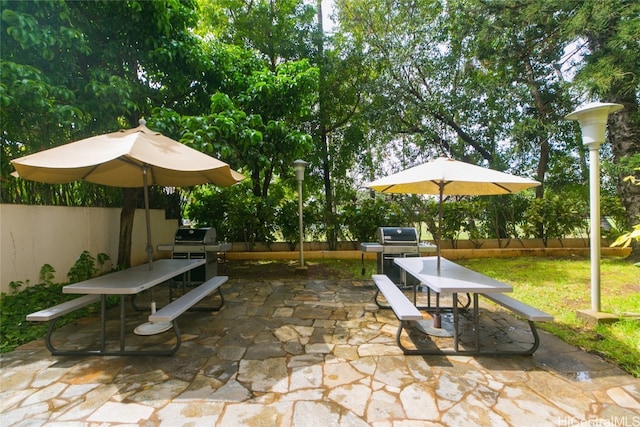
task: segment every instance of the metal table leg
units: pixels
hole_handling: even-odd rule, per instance
[[[106,347],[106,295],[102,294],[104,295],[101,295],[101,329],[100,333],[101,347],[101,351],[105,351]]]
[[[459,352],[459,325],[457,301],[457,293],[453,293],[452,297],[453,299],[453,312],[454,334],[454,348],[455,352]]]
[[[121,299],[120,322],[120,351],[124,351],[125,349],[125,331],[126,327],[125,310],[125,295],[121,295]]]
[[[479,329],[479,315],[478,298],[478,294],[474,292],[473,297],[473,303],[474,307],[473,308],[474,328],[475,348],[476,352],[480,353],[480,347],[479,338],[480,334]]]

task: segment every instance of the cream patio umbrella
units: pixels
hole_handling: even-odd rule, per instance
[[[509,174],[448,158],[441,157],[437,159],[365,184],[366,187],[385,193],[422,194],[439,195],[439,226],[437,242],[438,269],[440,266],[440,231],[442,223],[442,202],[444,195],[492,195],[509,194],[540,185],[537,181]]]
[[[230,186],[243,180],[244,176],[233,170],[225,163],[147,128],[144,120],[140,120],[140,125],[135,128],[91,137],[22,157],[11,161],[16,170],[12,175],[29,180],[53,184],[59,184],[82,180],[93,183],[116,187],[143,188],[145,209],[147,243],[146,248],[149,270],[153,269],[153,247],[151,241],[148,189],[150,185],[181,187],[209,183],[221,186]],[[161,332],[171,326],[171,322],[162,322],[167,324],[148,329],[154,333]],[[152,299],[151,310],[155,312],[155,303],[152,290]]]
[[[528,179],[448,158],[441,157],[437,159],[365,184],[366,187],[385,193],[422,194],[439,195],[439,208],[438,231],[436,244],[437,260],[437,269],[440,269],[440,239],[442,224],[442,203],[444,195],[492,195],[509,194],[540,185],[538,181]]]
[[[59,184],[82,180],[93,183],[117,187],[144,188],[144,194],[147,234],[147,254],[150,270],[152,267],[153,253],[149,220],[148,186],[153,185],[177,187],[209,183],[221,186],[230,186],[243,180],[244,176],[233,170],[225,163],[147,128],[144,120],[140,120],[140,126],[130,129],[91,137],[22,157],[11,161],[15,169],[14,176],[29,180],[53,184]]]

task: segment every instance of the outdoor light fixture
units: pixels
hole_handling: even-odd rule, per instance
[[[300,267],[304,267],[303,242],[303,221],[302,198],[302,185],[304,178],[305,167],[308,163],[302,160],[298,159],[293,162],[296,179],[298,183],[298,199],[299,221],[299,233],[300,237],[299,250],[299,255]]]
[[[605,131],[609,114],[620,110],[624,107],[619,104],[594,102],[582,106],[565,117],[568,120],[577,120],[581,127],[583,144],[588,147],[590,156],[590,252],[591,274],[591,310],[594,314],[601,312],[600,291],[601,226],[600,221],[600,167],[599,150],[600,146],[605,140]]]

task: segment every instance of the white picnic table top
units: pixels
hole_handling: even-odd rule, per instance
[[[511,292],[513,289],[510,285],[503,283],[445,259],[441,258],[440,270],[437,267],[437,257],[398,257],[393,259],[397,265],[434,291],[440,294],[469,293],[494,293]]]
[[[152,262],[153,269],[149,269],[149,265],[147,263],[128,269],[119,271],[80,282],[64,286],[62,289],[63,293],[82,294],[120,295],[135,294],[162,283],[174,277],[206,263],[205,259],[184,260],[182,259],[162,259]]]

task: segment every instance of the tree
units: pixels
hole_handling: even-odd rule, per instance
[[[338,207],[344,203],[351,203],[353,183],[349,172],[365,164],[371,164],[366,136],[367,125],[359,113],[366,86],[370,80],[372,71],[360,55],[359,51],[349,39],[339,35],[326,35],[323,26],[322,0],[317,0],[316,63],[319,69],[318,107],[314,125],[314,139],[316,143],[316,154],[321,168],[325,202],[324,214],[325,234],[330,249],[336,249],[340,228],[338,222]]]
[[[150,115],[152,107],[169,104],[175,108],[184,107],[184,99],[198,99],[202,92],[202,65],[197,40],[189,33],[189,27],[195,23],[193,4],[188,0],[167,0],[154,2],[134,1],[123,2],[91,1],[2,2],[3,31],[8,35],[2,37],[2,81],[0,94],[2,102],[3,154],[9,153],[11,157],[28,153],[92,135],[137,126],[139,117]],[[132,220],[139,193],[136,189],[124,190],[118,265],[129,265],[130,260]],[[3,178],[11,171],[7,163],[3,163]]]
[[[492,118],[513,129],[505,135],[514,142],[514,148],[520,151],[526,151],[530,159],[535,159],[536,179],[544,184],[536,188],[536,197],[543,198],[546,179],[555,161],[561,162],[570,150],[584,157],[584,150],[568,132],[572,128],[562,119],[565,112],[571,108],[565,75],[561,66],[565,48],[571,42],[562,36],[559,30],[567,14],[558,9],[559,2],[549,2],[509,0],[498,3],[484,0],[452,3],[457,10],[449,11],[458,33],[469,24],[469,17],[474,17],[476,26],[469,36],[469,43],[472,47],[468,52],[474,59],[469,66],[478,74],[468,82],[482,84],[485,89],[495,90],[497,86],[509,86],[511,93],[502,92],[501,96],[511,101],[500,105],[494,104],[490,106],[497,109],[498,115]],[[588,177],[586,172],[579,177]]]
[[[623,234],[616,239],[610,246],[619,246],[626,247],[632,244],[632,242],[640,242],[640,222],[639,224],[634,225],[632,231]],[[625,180],[630,182],[633,186],[640,186],[640,179],[635,179],[637,178],[632,175],[625,178]],[[635,169],[640,172],[640,167]],[[640,267],[640,262],[635,264]]]
[[[473,162],[486,161],[496,169],[512,168],[522,173],[535,169],[538,180],[557,189],[584,185],[588,178],[586,153],[574,126],[563,119],[566,114],[585,100],[585,94],[625,105],[625,113],[614,115],[610,124],[613,158],[618,164],[634,164],[638,149],[637,66],[639,23],[638,2],[623,0],[607,2],[605,7],[598,1],[564,0],[541,2],[536,0],[500,1],[476,0],[385,3],[362,0],[342,0],[337,3],[343,36],[354,40],[378,75],[367,96],[366,116],[385,146],[379,149],[381,153],[395,152],[399,162],[412,164],[423,157],[445,153]],[[639,215],[638,189],[618,180],[630,224]],[[543,196],[539,187],[537,197]]]
[[[640,219],[640,187],[623,178],[633,174],[633,169],[640,165],[640,126],[638,65],[640,61],[640,3],[630,0],[616,0],[602,3],[590,0],[573,2],[574,12],[567,28],[568,37],[576,37],[576,43],[582,43],[583,48],[584,62],[577,75],[576,80],[578,88],[586,90],[589,95],[597,97],[604,101],[622,104],[624,109],[611,116],[609,122],[608,137],[612,145],[613,160],[619,165],[617,190],[627,212],[627,224],[630,229]],[[640,261],[640,245],[636,240],[632,245],[632,258]]]
[[[184,116],[179,125],[188,131],[181,137],[195,148],[204,152],[215,153],[221,150],[225,157],[245,166],[252,184],[252,191],[255,196],[266,198],[271,183],[275,176],[288,176],[293,160],[306,154],[312,149],[311,139],[309,135],[297,129],[292,122],[292,117],[303,115],[312,106],[315,92],[309,88],[315,86],[315,69],[302,63],[296,64],[284,64],[279,73],[256,73],[254,82],[234,100],[224,93],[217,93],[212,97],[210,111],[196,116]]]
[[[315,12],[312,6],[301,0],[260,0],[256,1],[242,0],[220,0],[208,1],[200,0],[200,4],[205,13],[200,22],[201,34],[209,34],[223,42],[259,52],[266,61],[271,71],[275,71],[277,65],[283,62],[308,58],[312,57],[312,49],[313,21]]]
[[[462,45],[453,43],[445,21],[447,14],[441,3],[435,0],[418,4],[409,3],[393,4],[370,1],[346,0],[338,2],[341,28],[362,51],[361,56],[376,73],[375,85],[370,90],[368,107],[371,119],[376,120],[377,128],[390,134],[395,138],[403,138],[415,147],[426,148],[433,153],[448,153],[464,158],[470,156],[493,160],[490,141],[479,139],[480,129],[473,131],[468,119],[473,119],[473,110],[464,108],[464,103],[471,101],[464,98],[464,53],[459,49]]]
[[[536,169],[538,179],[544,181],[552,150],[560,151],[567,144],[556,135],[559,127],[555,125],[569,99],[563,93],[564,79],[559,77],[555,64],[562,55],[563,40],[545,37],[545,30],[557,26],[556,17],[545,10],[528,10],[524,2],[453,1],[444,3],[435,1],[394,5],[362,1],[340,1],[342,23],[352,38],[358,40],[369,61],[378,65],[379,74],[370,106],[378,127],[390,133],[392,138],[401,138],[411,146],[422,149],[432,155],[447,154],[470,161],[485,161],[495,168]]]

